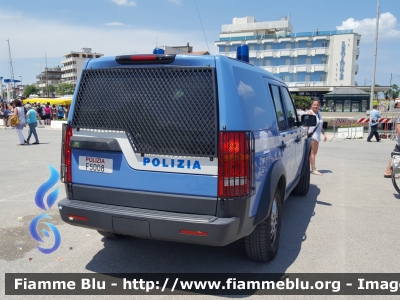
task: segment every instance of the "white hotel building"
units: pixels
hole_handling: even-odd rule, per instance
[[[71,83],[75,86],[80,75],[82,71],[83,66],[86,60],[90,58],[98,58],[104,55],[100,53],[92,53],[91,48],[82,48],[82,51],[80,52],[71,51],[63,55],[64,59],[60,62],[64,65],[60,68],[63,73],[61,76],[63,82],[67,83]]]
[[[355,86],[355,76],[359,70],[356,62],[360,54],[359,45],[361,36],[351,30],[317,31],[294,33],[289,17],[284,17],[277,21],[257,22],[254,17],[246,17],[242,18],[233,18],[232,24],[222,25],[219,41],[214,44],[219,47],[219,53],[231,57],[236,58],[236,49],[238,45],[245,44],[249,45],[249,62],[266,70],[285,81],[288,85],[291,92],[301,92],[322,99],[323,95],[339,86]]]

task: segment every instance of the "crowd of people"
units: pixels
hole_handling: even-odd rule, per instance
[[[8,104],[4,102],[0,104],[0,116],[3,120],[4,127],[8,127],[12,126],[16,131],[19,139],[19,145],[29,145],[31,136],[33,135],[36,141],[31,144],[39,144],[39,140],[36,129],[39,121],[41,125],[43,120],[44,125],[50,125],[51,120],[60,120],[68,118],[69,106],[65,106],[61,105],[57,106],[53,104],[36,103],[30,104],[28,101],[24,106],[21,100],[15,99],[14,101]],[[24,138],[23,129],[27,126],[29,126],[28,135],[26,139]]]
[[[47,104],[43,103],[32,103],[32,105],[29,101],[25,104],[29,104],[33,110],[37,111],[37,119],[40,125],[44,124],[45,125],[50,125],[52,120],[60,120],[68,118],[69,109],[69,105],[63,106],[65,105],[60,105],[56,106],[55,104],[52,105],[48,102]],[[10,127],[9,120],[11,116],[14,112],[16,106],[14,101],[8,104],[4,102],[0,104],[0,116],[3,120],[3,125],[6,127]],[[25,114],[28,112],[27,108],[23,106]]]

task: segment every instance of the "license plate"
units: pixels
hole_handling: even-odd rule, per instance
[[[110,159],[95,157],[83,156],[79,156],[79,170],[102,173],[113,173],[113,161],[114,160]]]

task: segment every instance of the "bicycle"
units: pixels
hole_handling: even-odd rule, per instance
[[[391,175],[392,183],[397,192],[400,194],[400,187],[399,189],[400,183],[400,152],[392,152],[391,155],[392,159],[391,170]]]

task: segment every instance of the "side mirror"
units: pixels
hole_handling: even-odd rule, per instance
[[[317,123],[316,117],[315,115],[311,115],[305,114],[301,116],[301,126],[310,127],[312,127],[316,125]]]

